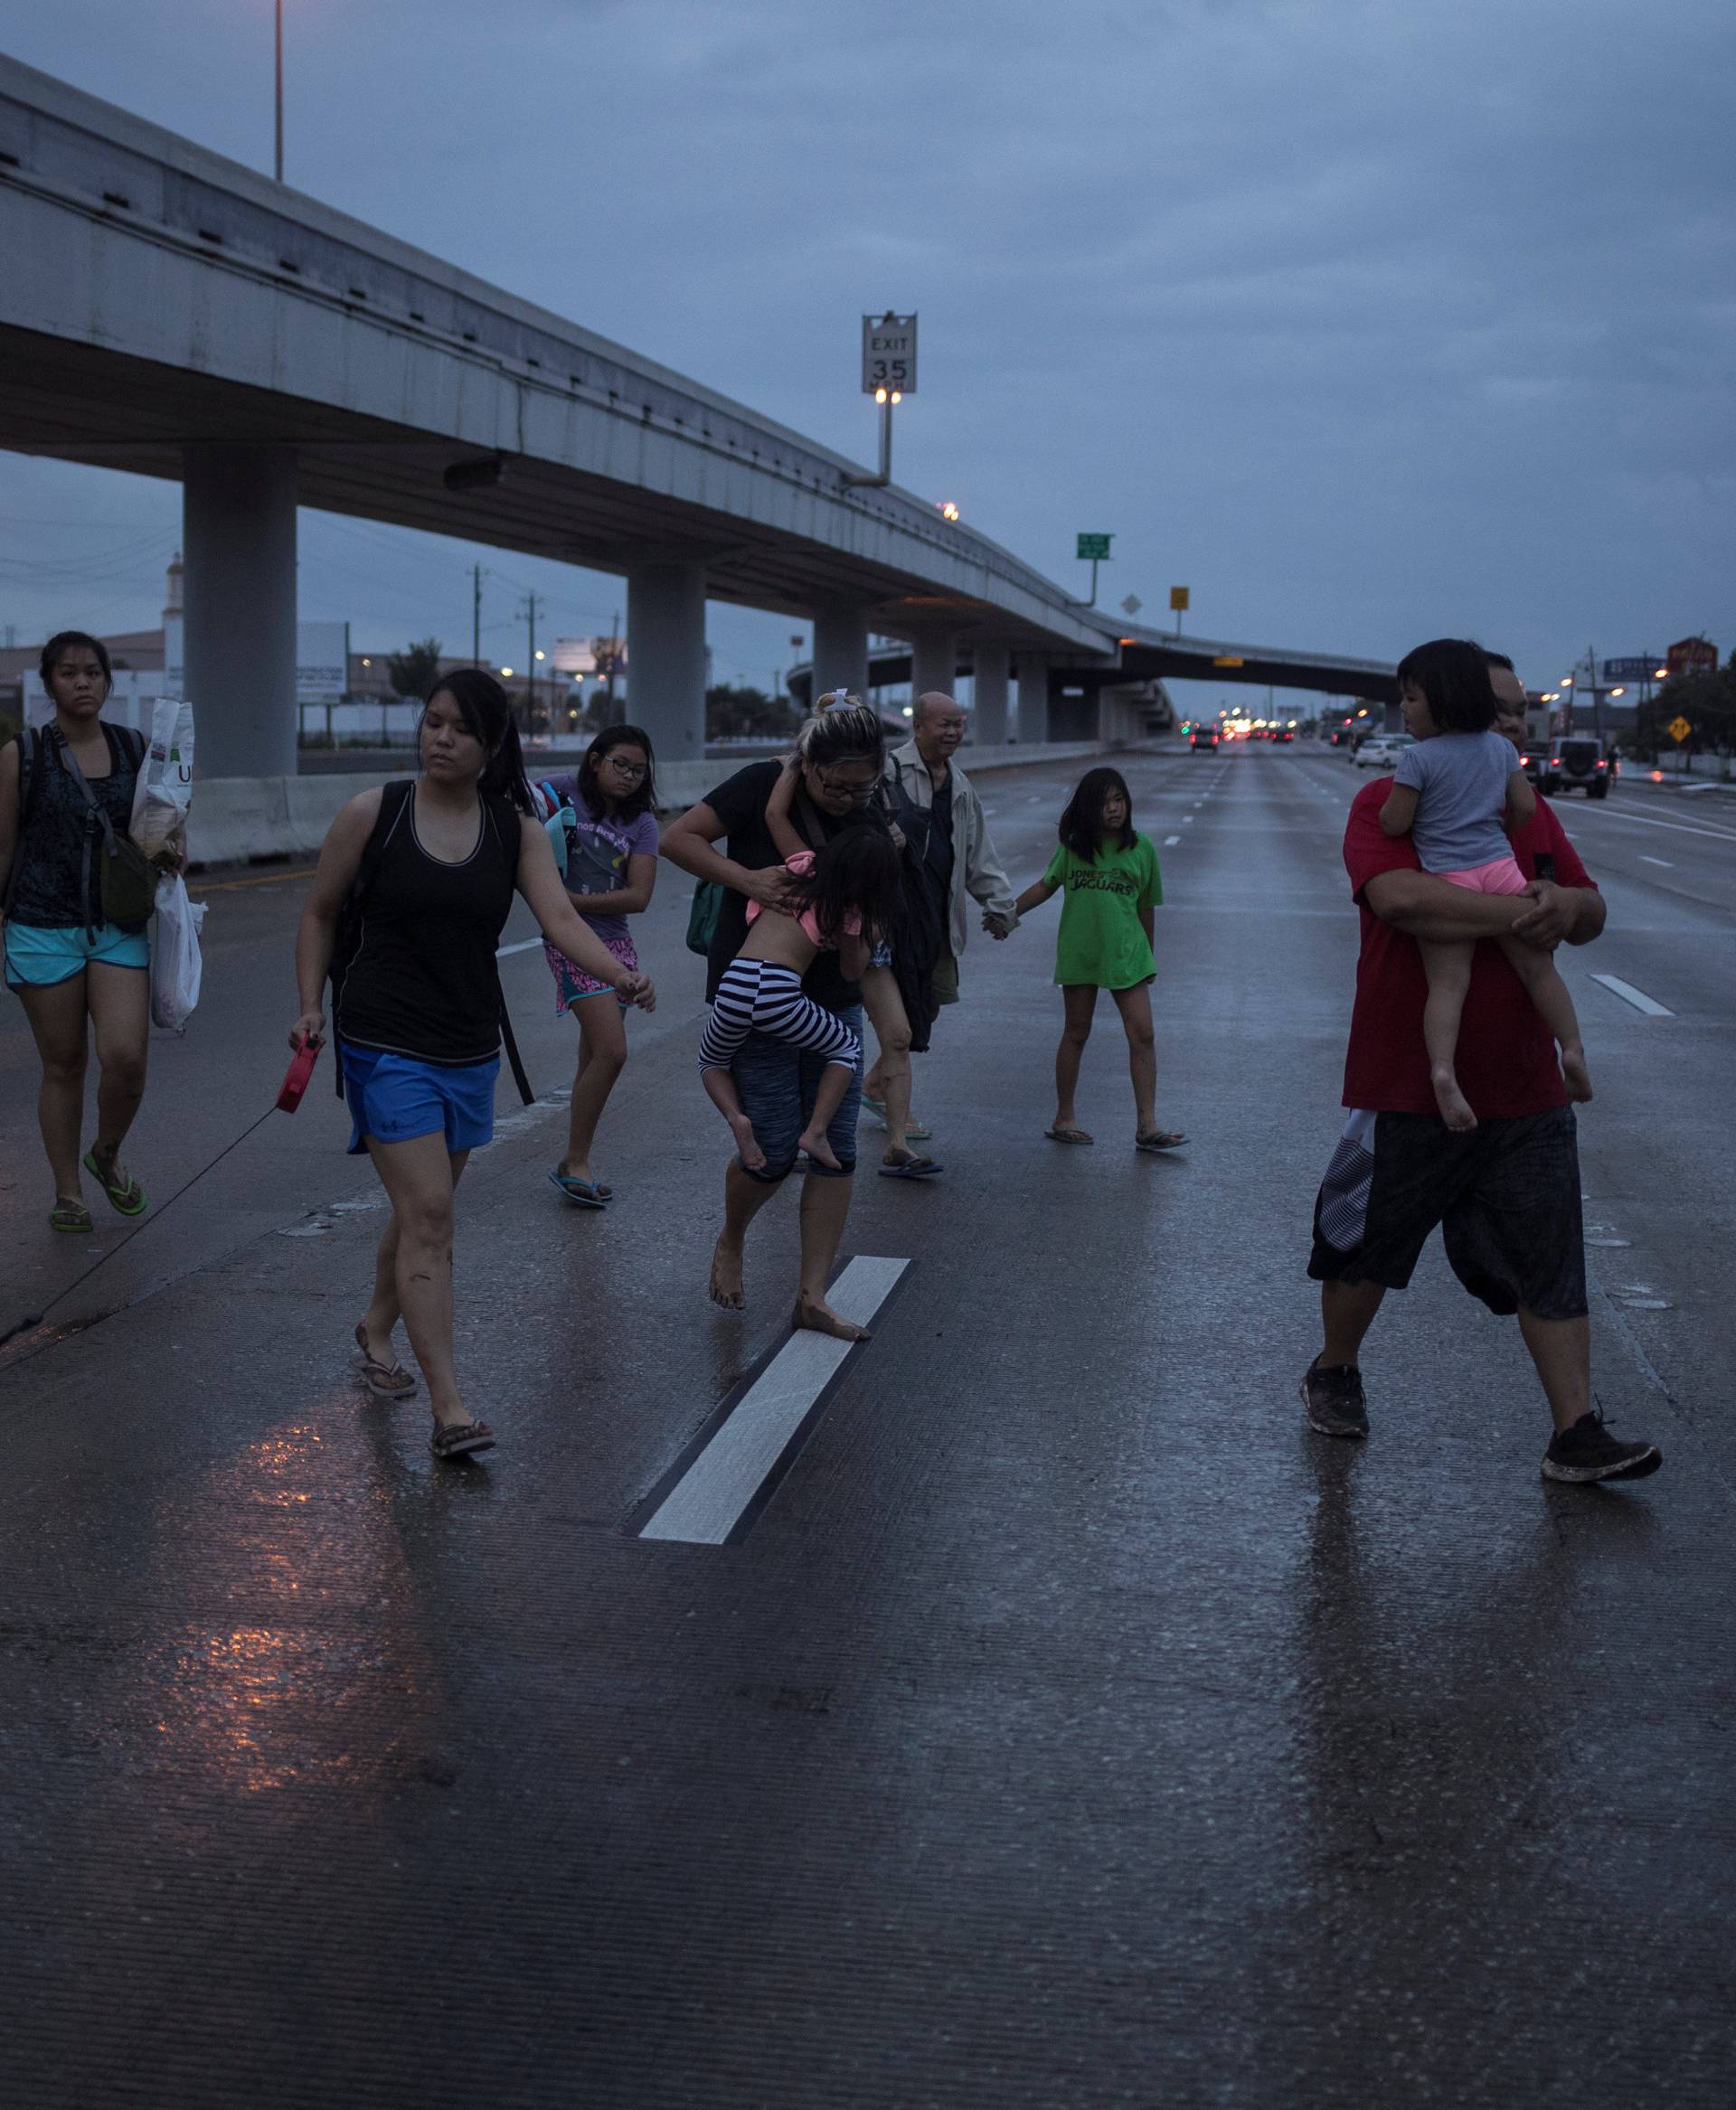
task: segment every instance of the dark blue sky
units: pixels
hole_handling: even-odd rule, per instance
[[[1575,653],[1652,651],[1690,630],[1736,645],[1736,467],[1729,376],[1736,276],[1731,115],[1736,14],[1724,0],[1307,0],[884,1],[872,9],[827,0],[495,0],[492,5],[287,0],[289,182],[864,458],[874,434],[854,371],[859,313],[888,305],[921,311],[922,392],[901,417],[895,473],[1061,579],[1080,528],[1116,532],[1104,598],[1136,591],[1156,620],[1172,582],[1193,588],[1191,627],[1207,635],[1392,657],[1427,635],[1469,631],[1515,653],[1533,682],[1553,681]],[[270,165],[269,0],[65,0],[7,29],[10,52],[237,158]],[[0,497],[0,616],[27,638],[62,620],[114,629],[153,622],[179,509],[175,488],[5,456]],[[612,580],[423,537],[303,515],[303,614],[349,617],[363,648],[434,630],[457,645],[468,634],[467,565],[490,566],[491,649],[512,659],[523,587],[548,594],[551,631],[605,630],[622,596]],[[718,678],[766,682],[789,654],[787,618],[713,610]]]

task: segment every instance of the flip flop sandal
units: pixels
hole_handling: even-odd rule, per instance
[[[604,1209],[611,1191],[592,1182],[562,1173],[556,1168],[550,1171],[548,1177],[574,1206],[597,1210]]]
[[[901,1179],[922,1179],[930,1177],[943,1171],[943,1165],[923,1155],[913,1154],[905,1160],[895,1163],[883,1163],[877,1168],[880,1176]]]
[[[430,1437],[430,1448],[436,1459],[446,1460],[470,1455],[495,1446],[495,1439],[486,1422],[472,1421],[466,1423],[437,1427]]]
[[[355,1332],[358,1352],[354,1360],[362,1383],[373,1396],[396,1399],[410,1397],[416,1390],[416,1379],[400,1362],[386,1363],[370,1355],[363,1327],[358,1323]]]
[[[80,1201],[58,1201],[49,1217],[50,1228],[55,1231],[74,1235],[88,1235],[94,1231],[93,1220],[88,1207]]]
[[[1136,1139],[1136,1148],[1141,1152],[1156,1153],[1168,1151],[1186,1143],[1187,1138],[1182,1132],[1156,1131],[1149,1135]]]
[[[106,1174],[99,1162],[94,1145],[82,1161],[84,1167],[99,1182],[110,1204],[118,1213],[129,1218],[142,1214],[148,1207],[148,1198],[137,1181],[129,1174],[123,1174],[118,1163],[111,1160]]]
[[[882,1127],[888,1126],[884,1102],[863,1092],[861,1096],[861,1105],[867,1108]],[[919,1142],[931,1140],[933,1132],[929,1126],[920,1122],[910,1121],[906,1123],[905,1133],[907,1140]]]
[[[1045,1137],[1059,1143],[1072,1145],[1089,1145],[1094,1144],[1094,1137],[1080,1128],[1055,1128],[1052,1127],[1044,1131]]]

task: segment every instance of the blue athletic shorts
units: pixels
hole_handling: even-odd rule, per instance
[[[500,1060],[459,1067],[442,1066],[396,1054],[358,1050],[345,1044],[342,1050],[345,1097],[354,1119],[349,1154],[363,1154],[366,1136],[390,1144],[442,1132],[449,1154],[483,1147],[492,1140],[495,1091]]]
[[[754,1031],[744,1040],[730,1065],[741,1108],[748,1116],[768,1161],[764,1169],[748,1175],[765,1183],[778,1183],[792,1171],[797,1156],[797,1139],[812,1110],[818,1084],[827,1064],[823,1056]],[[840,1171],[811,1163],[810,1177],[848,1177],[854,1170],[862,1072],[860,1042],[864,1022],[859,1004],[835,1014],[858,1041],[855,1071],[826,1135]]]
[[[10,921],[5,925],[5,978],[9,988],[53,986],[71,979],[93,963],[147,971],[150,962],[149,942],[146,930],[127,931],[109,924],[99,928],[93,938],[83,927],[34,928]]]

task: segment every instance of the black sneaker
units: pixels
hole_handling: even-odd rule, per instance
[[[1312,1364],[1302,1379],[1299,1389],[1310,1427],[1317,1433],[1342,1437],[1365,1437],[1370,1428],[1360,1371],[1354,1365],[1324,1366]]]
[[[1606,1430],[1600,1412],[1587,1412],[1567,1430],[1556,1432],[1543,1456],[1541,1468],[1543,1477],[1573,1484],[1646,1477],[1657,1470],[1663,1462],[1660,1451],[1648,1442],[1623,1442]]]

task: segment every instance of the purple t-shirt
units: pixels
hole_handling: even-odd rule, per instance
[[[593,818],[578,790],[578,775],[569,772],[545,779],[561,801],[571,807],[577,817],[576,826],[570,829],[566,886],[573,896],[597,895],[623,889],[627,885],[627,859],[634,854],[656,856],[659,834],[656,815],[648,811],[627,822]],[[589,914],[583,919],[605,943],[627,938],[629,929],[626,917]]]

